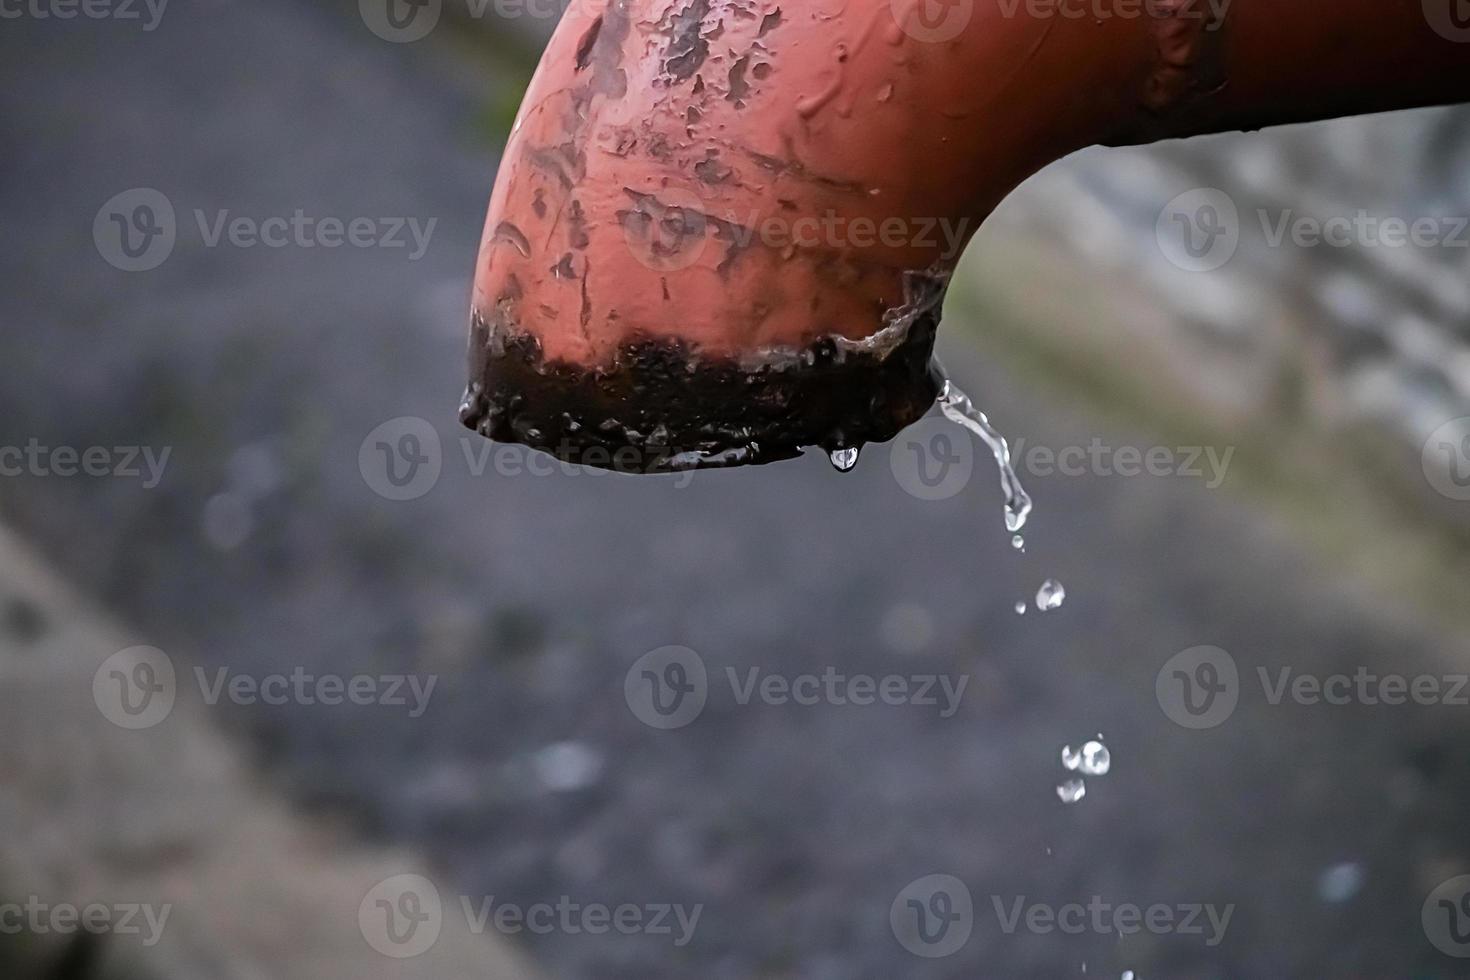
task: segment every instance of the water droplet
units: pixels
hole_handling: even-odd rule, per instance
[[[1025,540],[1023,536],[1019,534],[1012,535],[1011,544],[1014,549],[1024,551],[1025,545]]]
[[[1328,903],[1341,903],[1349,900],[1361,889],[1365,876],[1362,866],[1355,862],[1342,862],[1326,869],[1319,878],[1318,891],[1321,898]]]
[[[532,770],[538,781],[548,790],[555,792],[568,792],[586,788],[600,780],[604,767],[604,759],[600,752],[587,744],[573,741],[563,741],[546,746],[534,752],[530,761]]]
[[[1022,615],[1026,614],[1027,606],[1024,600],[1017,600],[1013,607],[1017,615]]]
[[[204,535],[209,544],[221,552],[233,550],[245,542],[250,536],[254,528],[254,518],[249,501],[241,494],[230,492],[215,494],[206,502],[202,517],[202,527]]]
[[[832,466],[840,472],[849,472],[854,468],[858,460],[859,450],[856,446],[832,451],[829,456]]]
[[[944,415],[980,438],[990,449],[998,465],[1005,500],[1004,511],[1007,530],[1015,533],[1023,529],[1032,507],[1032,501],[1022,486],[1012,464],[1010,449],[1006,440],[990,423],[986,415],[974,407],[969,397],[947,378],[936,360],[932,368],[943,380],[937,402]]]
[[[1039,589],[1036,596],[1036,605],[1038,609],[1043,611],[1050,610],[1060,607],[1065,599],[1066,593],[1062,584],[1054,579],[1047,579]]]
[[[1086,784],[1081,778],[1071,778],[1059,784],[1056,788],[1057,795],[1064,804],[1073,804],[1081,800],[1086,795]]]
[[[1110,770],[1111,762],[1110,752],[1106,746],[1097,741],[1089,741],[1083,745],[1080,755],[1080,771],[1087,775],[1100,776],[1107,774]]]
[[[1121,975],[1121,980],[1135,980],[1135,973],[1131,970],[1127,970]]]
[[[1066,745],[1062,748],[1061,755],[1061,760],[1064,768],[1070,771],[1076,771],[1081,764],[1082,755],[1080,751],[1073,749],[1070,745]]]

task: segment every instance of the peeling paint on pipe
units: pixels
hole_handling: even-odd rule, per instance
[[[496,440],[521,442],[574,462],[638,472],[773,461],[815,444],[830,451],[888,439],[925,412],[936,396],[928,365],[947,276],[981,221],[1012,188],[1045,164],[1088,144],[1121,144],[1470,98],[1470,47],[1436,24],[1432,0],[1348,0],[1284,3],[1263,0],[837,0],[580,0],[566,11],[518,114],[493,193],[475,276],[470,344],[471,379],[460,410],[463,423]]]

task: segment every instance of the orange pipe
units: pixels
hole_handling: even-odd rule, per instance
[[[1470,28],[1455,21],[1452,0],[951,0],[576,0],[550,42],[515,123],[494,189],[476,270],[470,344],[471,380],[460,413],[465,424],[497,440],[522,442],[569,460],[634,472],[772,461],[814,444],[832,450],[890,438],[927,409],[936,394],[928,366],[946,280],[966,242],[1005,194],[1046,163],[1092,143],[1119,144],[1470,98]]]

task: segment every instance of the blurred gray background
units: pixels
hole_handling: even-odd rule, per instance
[[[519,976],[490,953],[503,944],[548,977],[866,980],[990,977],[1450,977],[1470,975],[1422,918],[1431,891],[1470,870],[1470,706],[1272,703],[1257,674],[1453,676],[1469,671],[1470,445],[1452,421],[1470,415],[1470,251],[1452,219],[1470,214],[1470,111],[1432,110],[1132,150],[1090,150],[1039,173],[986,222],[951,290],[940,349],[951,372],[1012,439],[1035,506],[1024,553],[1012,549],[990,460],[950,428],[971,478],[945,499],[929,499],[913,468],[938,428],[868,449],[849,475],[822,458],[678,478],[628,478],[555,467],[538,476],[518,448],[496,456],[457,424],[469,280],[499,149],[551,19],[476,15],[456,0],[424,40],[394,44],[372,33],[355,5],[294,0],[173,0],[156,20],[19,17],[0,24],[0,446],[169,448],[161,480],[26,473],[0,478],[0,521],[95,611],[60,615],[39,599],[11,600],[0,617],[0,661],[16,672],[62,617],[112,617],[125,645],[157,646],[178,668],[182,708],[244,755],[241,799],[281,797],[323,854],[365,846],[409,854],[453,915],[478,902],[701,907],[693,936],[486,929],[477,976]],[[149,815],[87,802],[87,747],[59,752],[46,734],[101,722],[81,686],[76,716],[0,714],[0,901],[36,890],[17,868],[53,863],[54,902],[76,894]],[[193,668],[211,676],[407,674],[437,682],[422,714],[385,704],[205,704]],[[758,674],[939,675],[968,685],[951,717],[920,704],[740,704],[725,678]],[[211,246],[194,218],[292,216],[435,221],[421,257],[406,248]],[[996,906],[1075,903],[1233,907],[1221,941],[1188,932],[1006,930]],[[266,965],[297,943],[284,917],[245,893],[225,916],[182,926],[217,976],[289,975]],[[670,644],[692,648],[709,670],[709,703],[687,727],[660,732],[631,711],[624,680],[641,656]],[[1204,644],[1224,649],[1239,669],[1238,707],[1200,731],[1174,722],[1155,683],[1172,656]],[[962,880],[974,900],[968,941],[948,957],[916,956],[889,919],[910,883],[936,873]],[[116,194],[154,188],[176,211],[176,243],[155,269],[125,272],[93,223]],[[1449,239],[1434,245],[1272,243],[1272,226],[1357,215],[1431,219]],[[386,499],[369,435],[420,418],[437,435],[439,477],[413,500]],[[1169,208],[1225,198],[1234,250],[1216,269],[1191,270]],[[1114,763],[1073,806],[1059,801],[1060,749],[1102,733]],[[96,976],[75,944],[14,946],[14,976]],[[187,886],[213,846],[127,852]],[[408,975],[348,927],[356,977]],[[87,839],[35,837],[52,812],[96,817]],[[198,800],[160,783],[154,804],[199,827]],[[1172,453],[1169,472],[1119,475],[1120,462],[1157,448]],[[1015,613],[1048,577],[1067,586],[1060,609]],[[173,717],[147,733],[111,726],[98,744],[128,747],[185,722]],[[320,900],[332,921],[355,923],[363,889]],[[1099,447],[1075,476],[1044,463],[1070,447]],[[235,888],[229,869],[176,899]],[[12,559],[3,574],[22,593],[30,562]],[[327,978],[347,960],[332,954],[302,973]]]

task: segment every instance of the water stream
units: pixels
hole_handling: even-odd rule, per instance
[[[931,370],[942,381],[937,403],[945,416],[980,438],[991,451],[997,463],[1004,500],[1005,525],[1014,535],[1022,530],[1032,509],[1032,501],[1022,485],[1014,469],[1008,442],[990,423],[986,414],[975,407],[969,397],[954,384],[937,360],[931,363]]]

